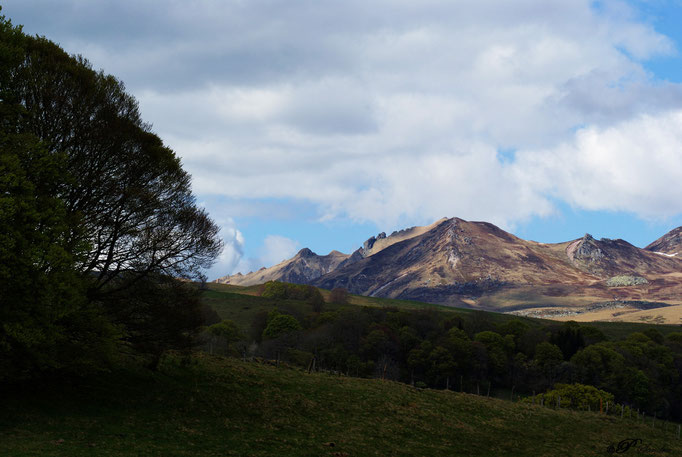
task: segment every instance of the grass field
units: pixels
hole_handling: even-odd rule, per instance
[[[35,391],[25,386],[23,390],[2,392],[0,415],[0,455],[14,457],[51,456],[389,456],[607,456],[607,447],[627,438],[639,438],[640,455],[682,455],[682,441],[677,440],[677,426],[657,422],[653,429],[649,418],[646,423],[588,412],[558,411],[538,406],[446,391],[419,390],[403,384],[385,381],[339,377],[324,373],[309,374],[297,369],[200,355],[190,366],[182,366],[175,357],[166,359],[159,372],[121,371],[95,380],[52,386]]]

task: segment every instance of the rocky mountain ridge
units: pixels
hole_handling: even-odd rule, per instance
[[[563,243],[548,244],[523,240],[487,222],[472,222],[453,218],[440,220],[428,226],[406,229],[387,236],[384,232],[368,239],[358,250],[349,255],[334,251],[324,257],[304,249],[294,257],[278,265],[245,275],[237,275],[221,278],[218,282],[240,285],[252,285],[271,280],[310,284],[327,289],[342,287],[355,294],[392,298],[417,300],[440,304],[502,310],[527,306],[533,307],[544,301],[553,307],[570,300],[573,306],[604,300],[649,300],[674,304],[682,296],[682,259],[673,254],[679,247],[682,227],[674,230],[643,250],[621,239],[596,239],[587,234],[581,238]],[[613,286],[628,283],[609,279],[622,276],[645,278],[626,286]]]

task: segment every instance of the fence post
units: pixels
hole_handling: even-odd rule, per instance
[[[623,418],[624,410],[624,406],[625,405],[621,404],[621,419]]]
[[[608,415],[609,406],[609,402],[607,400],[606,405],[606,407],[605,414]]]
[[[678,424],[678,433],[677,435],[679,441],[680,438],[681,426],[682,425]]]

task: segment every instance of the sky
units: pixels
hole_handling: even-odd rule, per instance
[[[682,223],[682,26],[682,0],[595,1],[573,0],[419,0],[332,1],[320,0],[61,0],[0,0],[3,14],[27,33],[47,36],[70,53],[84,55],[95,68],[116,76],[139,102],[142,117],[181,158],[184,168],[192,174],[194,194],[222,229],[225,250],[208,274],[209,279],[277,264],[306,246],[321,255],[335,249],[349,254],[371,236],[448,217],[488,221],[523,238],[543,242],[562,242],[590,233],[597,238],[623,238],[641,248]]]

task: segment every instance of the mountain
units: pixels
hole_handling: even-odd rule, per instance
[[[678,227],[663,236],[647,246],[643,249],[671,257],[678,256],[682,256],[682,227]]]
[[[271,267],[264,267],[255,272],[244,274],[239,273],[218,278],[213,282],[244,286],[256,285],[273,280],[301,284],[308,284],[319,277],[340,267],[354,263],[378,252],[396,243],[424,234],[446,219],[446,217],[430,225],[422,227],[415,227],[393,232],[389,237],[383,232],[366,240],[361,248],[355,251],[351,256],[334,250],[325,256],[320,256],[306,248],[302,249],[292,258]]]
[[[245,275],[240,273],[235,275],[218,278],[215,282],[220,283],[245,286],[260,284],[268,281],[275,280],[292,283],[303,284],[307,284],[319,277],[334,270],[338,265],[349,257],[349,255],[334,251],[324,256],[317,255],[308,248],[303,248],[292,258],[284,261],[270,268],[262,268],[255,272],[251,272]]]
[[[308,250],[302,250],[295,257],[275,266],[252,273],[222,278],[218,281],[241,285],[250,285],[272,280],[309,284],[326,289],[342,287],[355,294],[426,302],[556,318],[583,318],[587,315],[610,312],[609,318],[671,305],[682,305],[682,259],[674,255],[678,250],[682,228],[671,232],[643,250],[621,239],[596,239],[587,233],[581,238],[562,243],[546,244],[521,239],[487,222],[474,222],[453,218],[440,220],[428,226],[407,229],[389,234],[381,233],[365,241],[361,247],[350,255],[334,252],[326,256],[318,256]]]
[[[468,297],[474,299],[493,292],[531,285],[562,285],[577,288],[599,285],[605,280],[621,275],[663,274],[680,270],[681,262],[640,249],[622,240],[595,239],[587,233],[583,238],[564,243],[546,244],[523,240],[486,222],[470,222],[455,218],[441,221],[417,236],[395,243],[384,249],[352,263],[340,264],[338,268],[314,281],[315,285],[325,288],[344,287],[353,293],[403,299],[412,299],[444,304],[461,304]]]

